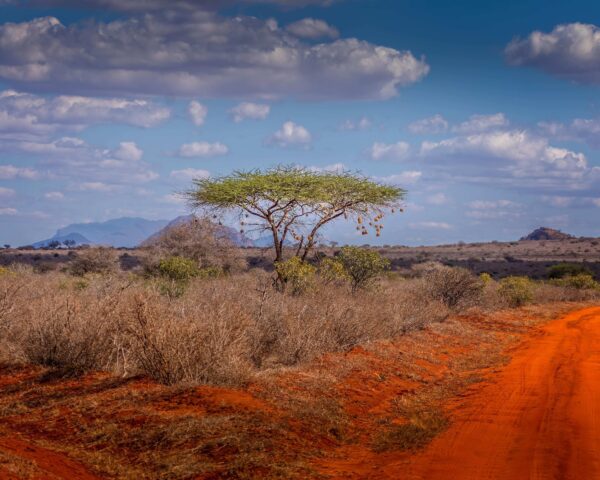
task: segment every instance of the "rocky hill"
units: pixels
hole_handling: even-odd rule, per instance
[[[552,240],[562,240],[574,238],[573,236],[560,231],[560,230],[544,227],[540,227],[532,232],[528,235],[519,239],[522,241],[529,241]]]

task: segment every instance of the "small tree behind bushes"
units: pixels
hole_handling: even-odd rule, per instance
[[[215,224],[208,219],[193,216],[190,220],[170,227],[163,231],[157,236],[145,242],[142,246],[147,249],[146,264],[146,269],[151,272],[156,269],[161,260],[177,257],[194,261],[197,267],[201,269],[218,269],[225,273],[230,273],[242,270],[247,266],[245,260],[227,234],[223,227]]]
[[[390,261],[384,258],[377,251],[352,246],[348,246],[342,248],[339,254],[334,260],[340,264],[351,282],[352,291],[366,287],[370,284],[382,273],[390,268]]]

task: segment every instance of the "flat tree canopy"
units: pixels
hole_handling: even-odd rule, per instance
[[[238,213],[242,229],[268,231],[272,234],[276,262],[283,260],[283,246],[292,238],[296,243],[296,255],[304,261],[315,244],[319,230],[325,225],[340,217],[355,220],[358,229],[364,236],[370,227],[379,235],[383,226],[380,222],[386,211],[395,211],[406,192],[398,187],[381,184],[358,174],[347,172],[321,172],[295,167],[279,166],[268,170],[236,171],[229,175],[217,178],[194,179],[194,188],[187,193],[191,205],[216,215],[231,212]]]

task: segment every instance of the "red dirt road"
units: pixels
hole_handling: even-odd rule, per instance
[[[451,427],[432,442],[427,449],[417,455],[403,456],[384,465],[374,466],[367,478],[482,480],[500,479],[505,480],[587,480],[600,479],[600,307],[576,311],[544,327],[542,335],[527,341],[514,354],[512,361],[490,383],[480,385],[455,412]]]

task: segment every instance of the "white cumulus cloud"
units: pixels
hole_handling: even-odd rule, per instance
[[[14,90],[0,91],[0,133],[20,135],[26,134],[33,135],[47,135],[62,130],[80,130],[91,125],[105,123],[118,123],[144,127],[153,127],[167,120],[170,116],[170,110],[147,100],[129,100],[118,98],[96,98],[64,95],[49,98],[27,93],[18,92]]]
[[[189,103],[188,109],[188,113],[194,125],[199,126],[204,125],[208,112],[208,108],[204,105],[194,100]]]
[[[485,115],[471,115],[468,120],[454,127],[453,130],[459,133],[478,133],[495,129],[497,129],[509,126],[509,121],[503,113],[495,113],[497,114]]]
[[[447,120],[440,114],[437,114],[430,117],[415,121],[408,126],[409,131],[414,134],[424,135],[425,134],[437,134],[446,132],[448,130],[449,124]]]
[[[218,142],[212,143],[204,141],[199,142],[194,142],[182,145],[179,150],[179,155],[182,157],[208,157],[221,156],[225,155],[229,152],[229,148],[225,144]]]
[[[399,173],[377,178],[377,180],[381,181],[384,183],[395,184],[401,186],[414,184],[420,180],[423,175],[421,171],[406,171]]]
[[[561,77],[583,83],[600,85],[600,28],[594,24],[576,23],[558,25],[549,33],[535,31],[525,38],[516,38],[508,44],[505,50],[506,59],[510,64],[518,66],[530,66]]]
[[[18,178],[23,179],[32,180],[36,180],[42,177],[40,172],[32,168],[28,167],[17,167],[8,163],[7,165],[0,165],[0,179],[6,180],[10,180]]]
[[[372,126],[372,122],[366,117],[362,117],[356,121],[354,120],[348,119],[339,125],[339,130],[346,131],[352,131],[367,130]]]
[[[248,16],[226,17],[212,11],[200,9],[190,10],[165,9],[127,16],[107,22],[80,21],[64,25],[56,17],[42,17],[19,23],[0,24],[0,80],[34,91],[46,90],[50,84],[56,92],[81,93],[193,96],[200,92],[207,97],[217,97],[339,99],[384,99],[398,95],[398,88],[415,83],[428,74],[429,68],[424,59],[415,57],[410,51],[381,46],[354,38],[317,43],[309,43],[277,26],[273,21]]]
[[[376,142],[368,149],[367,153],[372,160],[383,160],[400,161],[406,159],[410,150],[410,145],[406,142],[400,141],[393,144],[387,144],[380,142]]]
[[[247,119],[258,120],[263,120],[267,118],[270,112],[270,106],[267,104],[263,104],[248,102],[242,102],[229,111],[231,117],[236,124]]]
[[[311,18],[305,18],[291,24],[286,27],[287,31],[297,37],[309,39],[334,38],[339,37],[339,31],[334,27],[322,20]]]
[[[58,191],[52,191],[44,194],[44,198],[55,201],[57,200],[61,200],[65,197],[63,193]]]
[[[306,128],[292,121],[287,121],[282,126],[279,130],[278,130],[266,140],[266,144],[271,145],[276,145],[282,147],[308,147],[312,141],[312,135]]]

